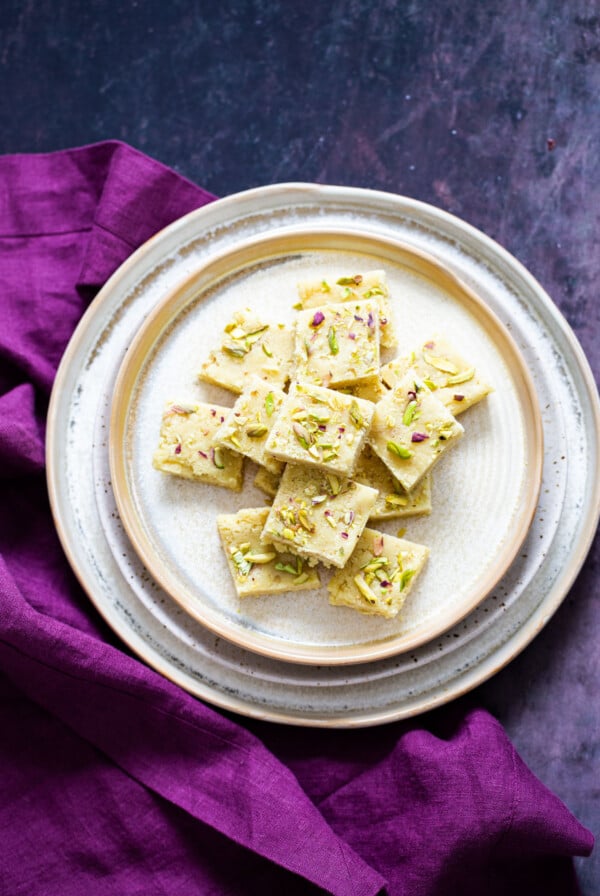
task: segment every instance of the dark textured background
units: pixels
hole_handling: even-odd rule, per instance
[[[0,152],[48,151],[114,137],[127,141],[219,195],[277,181],[312,181],[363,186],[403,193],[447,209],[488,233],[520,259],[546,288],[577,333],[597,376],[600,368],[598,287],[600,282],[600,6],[599,2],[545,0],[420,0],[333,0],[327,3],[268,0],[196,3],[184,0],[119,3],[96,0],[7,0],[0,6]],[[600,655],[599,544],[598,539],[573,591],[545,630],[519,658],[472,696],[501,720],[526,762],[596,835],[600,828]],[[577,863],[583,889],[589,895],[600,893],[600,848],[591,859]]]

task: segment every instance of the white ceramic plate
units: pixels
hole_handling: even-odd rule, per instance
[[[155,580],[193,617],[240,646],[280,659],[326,664],[372,661],[420,646],[456,624],[487,595],[510,566],[525,537],[537,503],[542,469],[541,420],[534,388],[526,366],[508,332],[475,294],[435,261],[399,243],[366,235],[299,228],[239,241],[235,247],[204,265],[166,297],[142,325],[127,353],[115,385],[110,436],[112,485],[121,519],[136,550]],[[265,321],[293,323],[298,280],[309,278],[336,280],[340,276],[381,267],[386,271],[401,356],[442,332],[495,388],[493,395],[461,417],[467,436],[437,465],[433,477],[433,510],[431,516],[373,525],[394,535],[401,524],[408,539],[430,546],[430,560],[400,615],[392,621],[329,605],[326,587],[310,592],[238,600],[217,533],[216,514],[265,505],[264,497],[251,485],[255,472],[247,470],[242,494],[166,476],[151,467],[164,402],[205,400],[231,407],[235,395],[197,382],[197,371],[235,310],[251,306]]]
[[[344,726],[375,724],[421,712],[452,699],[493,674],[528,644],[560,604],[588,552],[599,514],[598,447],[598,395],[586,361],[570,329],[536,281],[504,250],[472,227],[438,210],[406,198],[364,190],[306,185],[281,185],[256,189],[219,201],[174,223],[131,257],[109,281],[85,315],[65,355],[55,384],[48,421],[48,482],[57,529],[74,570],[103,617],[144,661],[204,700],[244,714],[298,724]],[[540,498],[528,536],[508,570],[483,602],[455,627],[418,648],[364,664],[317,666],[286,662],[240,648],[195,620],[161,589],[140,562],[121,525],[114,500],[108,464],[108,421],[114,383],[128,345],[152,309],[213,259],[234,250],[241,241],[301,227],[308,231],[326,229],[400,242],[433,257],[469,286],[512,334],[532,376],[542,412],[545,454]]]

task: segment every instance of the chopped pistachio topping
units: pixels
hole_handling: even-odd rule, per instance
[[[415,416],[417,409],[418,405],[416,400],[411,400],[407,405],[403,415],[402,422],[404,426],[410,426]]]
[[[446,384],[449,385],[455,385],[467,382],[474,378],[475,372],[475,368],[471,368],[448,378]]]
[[[388,494],[385,498],[385,504],[394,507],[408,506],[408,498],[397,494]]]
[[[353,423],[357,428],[361,428],[365,426],[365,421],[363,416],[356,401],[352,401],[350,408],[350,417]]]
[[[375,594],[369,587],[363,577],[359,575],[354,576],[354,581],[360,593],[369,603],[373,605],[377,603],[377,598]]]
[[[329,328],[328,338],[328,342],[331,354],[336,355],[339,351],[339,346],[337,341],[335,328],[333,326]]]
[[[267,433],[268,429],[267,425],[261,424],[254,424],[246,427],[246,434],[251,438],[259,438],[263,436]]]
[[[270,417],[272,416],[274,409],[274,396],[272,392],[269,392],[265,399],[265,408],[267,416]]]
[[[245,560],[253,564],[257,564],[262,565],[270,562],[277,557],[276,552],[259,553],[255,553],[249,552],[245,554]]]
[[[243,345],[235,345],[223,344],[223,350],[228,354],[233,357],[239,358],[243,358],[248,352],[249,348]]]
[[[224,469],[225,465],[222,451],[219,447],[215,447],[213,451],[213,462],[215,466],[219,469]]]
[[[262,350],[267,357],[273,357],[273,353],[267,345],[267,344],[263,342],[261,348],[262,346]]]
[[[392,441],[388,441],[386,446],[388,451],[393,454],[402,459],[408,459],[413,456],[413,452],[409,449],[404,446]]]
[[[434,355],[426,351],[422,351],[423,358],[429,365],[442,372],[454,375],[458,374],[458,369],[455,364],[448,359]]]

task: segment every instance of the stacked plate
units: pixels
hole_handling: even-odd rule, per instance
[[[531,640],[560,604],[584,559],[598,522],[600,499],[597,477],[599,406],[595,384],[576,339],[543,290],[513,257],[471,226],[432,207],[402,197],[358,189],[291,184],[260,188],[221,200],[179,220],[137,251],[107,283],[81,322],[63,359],[53,394],[48,425],[48,484],[58,531],[73,568],[99,611],[122,639],[148,664],[204,700],[243,714],[287,723],[342,727],[374,724],[419,713],[456,697],[496,672]],[[400,352],[441,333],[470,359],[494,386],[493,394],[461,417],[466,437],[434,470],[431,516],[405,520],[407,538],[430,546],[430,560],[399,619],[389,621],[328,605],[326,591],[237,599],[216,529],[216,514],[265,505],[248,474],[242,494],[162,475],[151,467],[165,401],[200,400],[231,405],[234,397],[198,381],[197,372],[234,310],[249,306],[266,320],[292,320],[298,280],[383,268],[390,287]],[[399,525],[383,524],[394,535]]]

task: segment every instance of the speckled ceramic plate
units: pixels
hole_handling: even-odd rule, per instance
[[[537,503],[542,469],[542,424],[533,385],[524,361],[507,330],[476,295],[436,261],[398,242],[362,234],[306,229],[300,225],[257,238],[239,240],[235,247],[209,261],[167,295],[142,326],[127,353],[115,385],[110,436],[112,486],[122,522],[140,558],[153,577],[191,616],[240,646],[278,659],[321,664],[365,662],[419,647],[459,622],[489,593],[510,566],[525,537]],[[265,498],[252,486],[255,470],[247,469],[242,494],[161,474],[151,466],[164,403],[202,400],[231,407],[235,395],[197,382],[197,371],[235,310],[251,306],[265,321],[292,323],[299,279],[329,279],[380,267],[386,271],[401,356],[441,331],[496,389],[486,400],[460,417],[467,435],[434,469],[431,516],[376,524],[375,528],[395,534],[401,524],[408,539],[428,545],[431,557],[400,615],[392,621],[329,605],[325,580],[320,590],[239,600],[217,534],[216,515],[265,505]]]
[[[103,617],[141,659],[200,698],[242,714],[289,723],[331,726],[371,725],[418,713],[457,697],[492,675],[528,644],[559,606],[584,560],[597,525],[600,500],[598,469],[599,400],[589,367],[572,332],[540,286],[518,262],[485,235],[447,213],[403,197],[357,189],[308,185],[275,185],[226,198],[177,221],[134,254],[104,287],[80,323],[59,370],[49,412],[47,452],[49,489],[57,530],[74,570]],[[533,379],[542,414],[544,458],[540,496],[528,535],[509,568],[486,598],[457,625],[419,647],[372,662],[325,666],[286,662],[242,648],[197,621],[163,590],[142,564],[122,526],[113,495],[108,460],[109,416],[116,376],[128,346],[157,304],[184,285],[198,270],[246,240],[301,227],[309,231],[326,229],[400,243],[436,259],[471,289],[511,333]],[[469,548],[469,557],[480,550],[478,534]],[[475,438],[454,449],[457,458]]]

